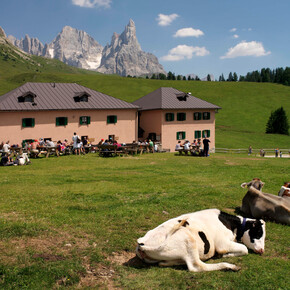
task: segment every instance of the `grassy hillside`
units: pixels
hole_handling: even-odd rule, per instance
[[[217,139],[216,147],[239,148],[246,148],[251,144],[253,148],[290,148],[290,140],[289,136],[274,135],[264,134],[267,121],[272,111],[282,106],[284,107],[290,121],[290,87],[281,85],[265,83],[202,82],[194,81],[168,81],[128,78],[112,75],[104,75],[71,67],[64,64],[58,61],[46,59],[40,57],[28,56],[25,60],[9,47],[1,45],[0,48],[0,94],[3,94],[29,81],[38,82],[75,82],[118,98],[131,102],[162,86],[174,87],[185,92],[190,92],[195,96],[218,105],[222,108],[216,116]]]

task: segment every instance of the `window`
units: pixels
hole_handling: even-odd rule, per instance
[[[194,115],[194,120],[201,120],[201,113],[200,112],[196,112],[192,115]]]
[[[90,123],[90,116],[81,116],[80,119],[79,124],[82,125],[89,125]]]
[[[177,113],[177,121],[185,121],[186,119],[186,113]]]
[[[21,103],[27,102],[34,103],[34,98],[37,96],[33,93],[31,92],[27,92],[21,96],[18,97],[18,102]]]
[[[179,140],[184,140],[186,137],[186,133],[183,131],[179,132],[177,132],[177,136],[176,139]]]
[[[35,119],[33,118],[23,118],[22,121],[22,126],[23,128],[30,127],[34,127],[35,125]]]
[[[156,133],[152,132],[148,134],[148,139],[153,140],[151,141],[156,141]]]
[[[166,121],[171,122],[169,121],[174,121],[174,113],[166,113],[165,116]]]
[[[74,100],[76,102],[88,102],[88,97],[90,97],[90,95],[84,92],[79,92],[81,93],[75,93]]]
[[[108,115],[107,118],[107,124],[113,124],[117,123],[117,116],[115,115]]]
[[[210,137],[210,130],[203,130],[202,132],[202,136],[203,138],[208,137],[206,138]]]
[[[197,139],[201,138],[201,131],[200,130],[196,130],[194,135],[195,137],[195,139]]]
[[[66,126],[68,123],[68,118],[66,117],[57,117],[56,120],[56,126]]]
[[[210,112],[203,112],[203,120],[210,120]]]

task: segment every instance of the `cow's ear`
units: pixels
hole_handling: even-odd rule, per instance
[[[244,188],[247,186],[247,183],[245,182],[241,184],[241,187]]]

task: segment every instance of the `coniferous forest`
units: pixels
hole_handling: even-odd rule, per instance
[[[275,69],[265,68],[260,69],[262,70],[256,70],[248,73],[244,76],[242,75],[238,76],[236,72],[230,72],[227,78],[224,74],[220,75],[218,81],[222,81],[237,82],[237,81],[244,82],[256,82],[271,83],[275,83],[290,86],[290,67],[286,67],[284,68],[280,67]],[[161,73],[159,74],[154,74],[150,77],[151,79],[170,80],[180,80],[197,81],[202,80],[197,76],[192,77],[191,75],[186,76],[180,75],[176,75],[170,71],[169,71],[167,75]],[[212,81],[210,74],[209,73],[203,80]],[[129,74],[128,77],[132,77]],[[147,75],[146,78],[150,78]]]

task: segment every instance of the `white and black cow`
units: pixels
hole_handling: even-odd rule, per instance
[[[138,243],[136,253],[139,258],[148,263],[159,263],[160,266],[169,266],[186,264],[189,271],[197,272],[230,269],[236,271],[241,269],[234,264],[224,263],[209,264],[202,262],[218,254],[224,257],[239,256],[248,254],[248,248],[261,255],[264,251],[265,231],[265,222],[262,220],[257,220],[230,215],[217,209],[208,209],[183,215],[169,220],[160,225],[154,229],[147,232],[145,236],[137,240]]]

